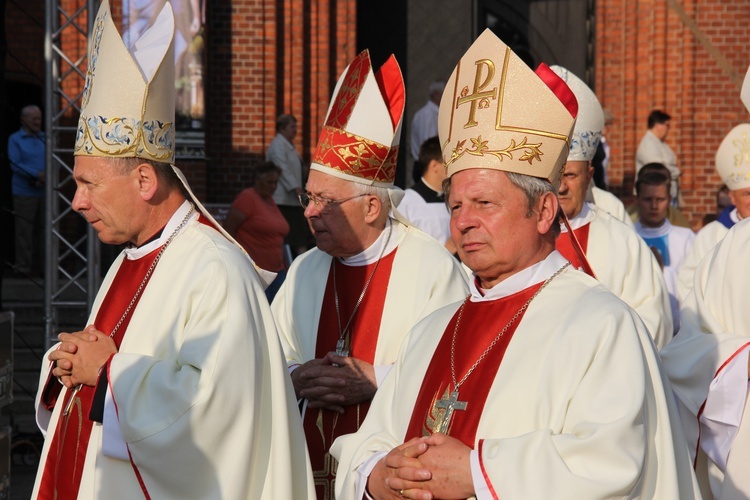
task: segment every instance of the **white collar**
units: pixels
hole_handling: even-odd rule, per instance
[[[580,212],[574,217],[568,220],[572,229],[575,230],[580,228],[590,223],[595,217],[595,212],[592,208],[588,202],[584,202],[583,206]],[[562,232],[567,232],[567,227],[562,223],[561,228]]]
[[[377,261],[381,255],[386,256],[399,246],[405,235],[405,227],[399,223],[395,223],[389,218],[384,229],[375,241],[365,250],[353,256],[339,259],[342,264],[349,266],[363,266],[371,264]],[[387,240],[387,245],[384,250],[382,245],[385,245]],[[389,239],[388,235],[392,232]]]
[[[442,189],[435,189],[431,184],[427,182],[424,176],[421,176],[421,181],[425,186],[439,195],[443,195],[443,193]]]
[[[169,238],[174,231],[180,224],[192,207],[192,204],[186,200],[175,212],[165,226],[158,238],[140,247],[126,248],[124,251],[126,260],[136,260],[141,258],[163,245]],[[199,217],[198,211],[194,211],[190,218],[191,221]]]
[[[490,289],[480,289],[477,285],[477,281],[476,274],[472,273],[472,278],[470,282],[471,302],[478,302],[495,300],[512,295],[531,286],[544,281],[550,277],[568,262],[559,252],[555,250],[548,255],[545,259],[527,268],[520,271],[505,279]]]
[[[741,220],[736,207],[729,213],[730,220],[731,219],[735,224],[737,223]]]
[[[652,227],[645,227],[640,223],[639,219],[635,224],[637,232],[644,238],[655,238],[664,236],[668,234],[671,230],[672,226],[669,219],[665,219],[664,223],[659,227],[654,228]]]

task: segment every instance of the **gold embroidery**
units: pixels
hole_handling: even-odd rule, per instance
[[[511,160],[514,160],[513,152],[524,151],[517,160],[522,161],[527,161],[531,165],[534,160],[541,161],[541,157],[544,153],[541,151],[542,143],[529,144],[525,136],[520,143],[516,144],[515,140],[511,139],[509,145],[503,149],[490,149],[488,145],[489,141],[485,140],[480,135],[475,138],[470,138],[472,148],[470,149],[465,147],[466,139],[458,141],[451,153],[451,157],[446,162],[446,167],[453,163],[466,154],[474,156],[483,156],[487,155],[496,156],[501,162],[506,157]]]
[[[482,59],[475,62],[476,70],[473,87],[473,92],[469,94],[468,86],[464,87],[456,103],[457,108],[463,104],[470,103],[469,117],[463,128],[470,128],[478,125],[475,116],[477,108],[482,109],[489,108],[490,103],[489,99],[497,100],[497,87],[484,91],[491,81],[495,73],[495,67],[494,62],[489,59]],[[487,75],[480,84],[483,68],[487,68]]]
[[[750,139],[748,139],[747,134],[743,132],[740,139],[736,139],[732,141],[732,144],[737,147],[738,151],[734,158],[734,166],[737,167],[746,164],[750,164]]]

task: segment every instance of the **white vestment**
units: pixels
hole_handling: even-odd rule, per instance
[[[747,407],[748,377],[748,351],[750,347],[750,310],[747,300],[750,283],[750,268],[747,264],[747,253],[750,246],[750,223],[743,221],[734,226],[714,249],[701,260],[694,274],[694,286],[682,309],[682,326],[678,335],[663,349],[661,354],[675,393],[679,400],[682,420],[691,453],[698,456],[696,472],[706,498],[736,499],[750,497],[750,475],[746,469],[750,460],[750,414]]]
[[[410,149],[413,160],[418,161],[421,147],[424,142],[432,137],[438,136],[438,105],[430,99],[426,104],[415,113],[411,125],[410,133],[411,137],[410,144]]]
[[[635,231],[610,215],[594,206],[584,203],[584,207],[579,214],[569,221],[574,231],[588,223],[589,229],[586,257],[596,276],[609,290],[635,310],[644,322],[652,336],[657,347],[662,348],[673,336],[673,326],[669,296],[661,270],[651,251]]]
[[[728,233],[729,229],[721,221],[714,221],[703,227],[698,233],[694,241],[687,253],[678,274],[678,282],[677,287],[679,302],[683,302],[686,298],[693,285],[693,276],[700,260],[712,250],[723,238]],[[734,209],[730,215],[736,224],[738,220],[736,214],[736,209]]]
[[[199,222],[197,212],[165,250],[131,315],[119,352],[112,357],[109,369],[109,390],[118,410],[114,416],[105,409],[104,424],[94,423],[88,447],[78,498],[143,498],[143,492],[127,455],[116,458],[107,455],[103,448],[118,449],[117,435],[123,440],[151,498],[304,499],[313,495],[312,478],[301,423],[268,303],[250,260],[236,247],[214,229]],[[126,254],[139,258],[162,245],[187,214],[187,201],[173,216],[159,239],[139,249],[124,251],[109,269],[94,304],[88,324],[92,324]],[[35,499],[66,391],[64,387],[51,414],[37,400],[37,419],[43,432],[47,432],[34,492]],[[44,361],[39,392],[47,381],[51,363]]]
[[[665,166],[670,171],[671,181],[670,194],[674,200],[678,195],[678,177],[682,174],[677,165],[676,156],[673,150],[667,143],[660,139],[652,132],[649,129],[642,138],[637,148],[635,161],[636,169],[636,179],[641,168],[648,163],[659,163]]]
[[[428,202],[416,189],[407,189],[402,200],[398,206],[398,211],[414,225],[437,240],[441,245],[445,245],[450,237],[450,215],[444,201],[440,201]]]
[[[392,243],[397,249],[391,271],[382,317],[374,360],[375,367],[393,364],[402,341],[408,331],[419,319],[443,306],[464,298],[468,293],[465,274],[457,261],[433,239],[416,228],[393,221]],[[284,283],[273,301],[272,308],[288,365],[292,366],[304,363],[315,358],[319,319],[332,259],[329,255],[315,248],[296,258],[290,268]]]
[[[524,499],[629,497],[633,498],[686,499],[695,498],[695,485],[688,453],[666,376],[662,380],[660,363],[649,334],[636,314],[594,279],[570,267],[550,282],[531,303],[515,331],[495,377],[486,381],[491,385],[478,425],[473,450],[484,481],[495,494],[479,494],[478,498]],[[393,369],[374,398],[370,411],[358,432],[337,439],[331,452],[339,461],[339,475],[336,487],[338,498],[357,498],[369,474],[364,463],[404,442],[415,402],[432,355],[460,303],[451,304],[424,319],[410,332]],[[547,278],[566,261],[555,251],[543,263],[548,263],[543,274],[536,272],[505,290],[506,296]],[[471,300],[484,300],[474,286]],[[481,363],[472,376],[482,377]],[[473,474],[475,488],[482,488]]]
[[[592,181],[588,188],[586,201],[593,203],[594,205],[603,210],[632,228],[634,224],[632,219],[628,213],[626,208],[620,199],[610,192],[596,187]]]
[[[636,232],[646,241],[647,246],[656,248],[662,256],[664,277],[669,295],[675,334],[679,329],[679,316],[680,304],[677,291],[678,274],[687,254],[695,239],[695,233],[690,229],[672,225],[669,220],[665,220],[659,228],[644,227],[638,220],[635,224]]]

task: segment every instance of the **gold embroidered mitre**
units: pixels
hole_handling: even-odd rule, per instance
[[[553,64],[550,69],[556,73],[567,85],[575,96],[578,104],[578,111],[574,128],[570,141],[570,146],[567,158],[568,161],[592,161],[600,141],[605,119],[603,110],[594,92],[578,77],[567,69]]]
[[[567,157],[569,138],[574,126],[577,107],[575,98],[564,82],[544,64],[535,73],[514,53],[489,30],[485,30],[463,56],[454,70],[446,86],[439,109],[438,129],[448,177],[465,169],[486,168],[518,173],[546,179],[557,186]]]
[[[750,124],[744,123],[733,128],[722,141],[717,151],[715,159],[717,172],[730,190],[736,190],[750,187]]]
[[[97,15],[89,44],[88,63],[74,154],[101,157],[137,157],[170,164],[174,160],[175,122],[174,26],[172,7],[167,1],[154,24],[135,43],[128,51],[112,19],[108,0],[103,0]]]
[[[405,100],[404,84],[400,68],[394,56],[390,57],[377,72],[373,73],[369,54],[367,49],[358,55],[343,72],[336,86],[311,164],[311,169],[351,181],[381,187],[392,187],[396,171],[398,150]]]

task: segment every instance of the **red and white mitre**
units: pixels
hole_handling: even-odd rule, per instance
[[[373,72],[368,50],[363,50],[349,65],[340,77],[335,89],[311,164],[311,169],[358,183],[387,188],[393,187],[397,165],[398,149],[405,102],[405,92],[403,79],[400,68],[394,56],[390,57],[377,72]]]

